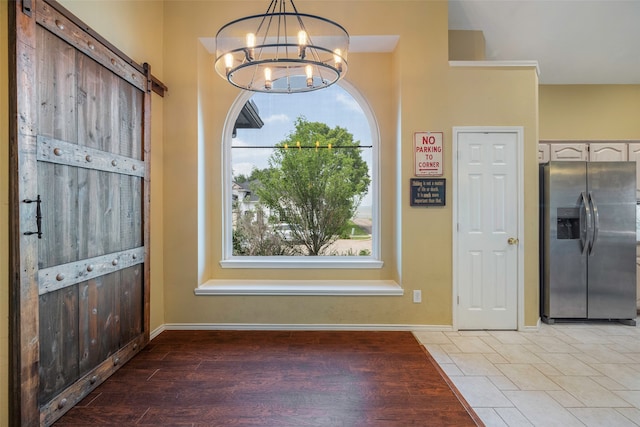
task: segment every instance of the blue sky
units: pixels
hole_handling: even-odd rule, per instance
[[[336,83],[328,88],[306,93],[296,94],[269,94],[257,93],[253,95],[252,99],[258,107],[260,116],[265,124],[262,129],[238,129],[236,138],[232,141],[232,147],[255,146],[271,146],[285,139],[287,135],[294,131],[296,118],[302,115],[309,121],[323,122],[331,127],[340,126],[352,133],[355,141],[360,141],[360,145],[366,146],[372,144],[369,124],[363,111],[354,98]],[[268,159],[271,154],[272,150],[268,149],[245,149],[233,148],[232,153],[232,167],[234,176],[241,174],[249,175],[253,167],[264,168],[268,166]],[[372,162],[371,149],[363,149],[362,156],[371,168]],[[362,204],[368,207],[371,203],[370,197],[366,197]]]

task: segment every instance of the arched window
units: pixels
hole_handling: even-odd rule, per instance
[[[343,81],[328,88],[312,92],[290,95],[245,92],[240,95],[230,110],[225,127],[223,150],[224,168],[223,267],[256,267],[299,268],[303,266],[339,268],[380,268],[382,263],[379,257],[378,178],[378,128],[371,110],[365,100],[353,87]]]

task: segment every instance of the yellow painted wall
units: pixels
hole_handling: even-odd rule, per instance
[[[199,237],[209,236],[204,247],[206,268],[205,273],[198,279],[200,283],[212,278],[275,279],[298,279],[312,277],[320,279],[394,279],[395,265],[395,253],[394,234],[390,233],[393,223],[393,205],[389,203],[381,205],[382,240],[388,243],[381,248],[381,255],[386,261],[383,268],[368,271],[358,270],[317,270],[312,272],[293,269],[285,270],[268,269],[264,270],[252,269],[242,270],[221,268],[218,262],[222,257],[222,216],[219,194],[222,190],[220,172],[223,162],[221,148],[221,132],[228,110],[239,91],[233,89],[226,105],[217,101],[215,107],[210,100],[219,100],[220,96],[217,87],[225,83],[217,74],[211,72],[211,65],[216,58],[199,45],[199,81],[206,86],[203,90],[200,86],[201,96],[199,102],[201,109],[200,114],[204,121],[204,133],[200,139],[205,155],[203,184],[208,186],[204,194],[217,194],[218,196],[208,197],[205,209],[206,224],[200,228]],[[396,189],[392,187],[395,154],[392,139],[395,126],[391,106],[388,101],[392,96],[389,83],[383,85],[379,82],[391,82],[392,55],[388,53],[357,53],[350,55],[348,76],[346,80],[359,91],[376,110],[381,140],[380,168],[388,178],[380,180],[382,197],[386,199],[393,198]]]
[[[538,130],[538,77],[532,68],[526,68],[504,70],[487,68],[471,70],[464,68],[453,70],[449,88],[449,101],[455,115],[454,124],[460,126],[492,125],[499,126],[524,126],[524,231],[519,235],[525,251],[524,269],[525,325],[534,327],[539,318],[538,234],[538,175],[537,152]]]
[[[540,85],[540,140],[617,140],[640,139],[640,85]]]
[[[526,325],[535,325],[538,318],[537,275],[537,177],[536,168],[537,116],[537,79],[533,68],[513,70],[495,69],[450,69],[448,62],[447,1],[351,1],[335,2],[307,1],[302,4],[304,12],[320,14],[344,24],[352,35],[400,35],[400,40],[395,52],[383,54],[350,54],[347,80],[367,97],[380,125],[383,160],[389,167],[383,167],[382,251],[385,267],[381,270],[325,270],[223,269],[218,265],[221,255],[221,139],[225,117],[239,91],[213,74],[212,58],[198,43],[198,37],[212,37],[223,24],[250,11],[263,11],[263,1],[243,1],[241,11],[236,1],[172,2],[165,4],[165,76],[172,89],[165,103],[165,201],[165,261],[166,322],[170,324],[194,323],[452,325],[452,205],[437,209],[409,208],[409,178],[413,176],[413,132],[422,130],[445,131],[445,178],[452,183],[452,127],[460,125],[524,126],[526,158],[525,228],[523,235],[528,255],[525,268],[526,294]],[[410,292],[402,297],[354,297],[252,296],[196,297],[192,290],[208,278],[233,278],[346,279],[367,278],[400,279],[405,290],[422,289],[424,303],[412,304]],[[206,153],[202,174],[198,171],[200,151]],[[198,191],[209,196],[203,204],[198,199]],[[212,99],[202,100],[207,93]]]

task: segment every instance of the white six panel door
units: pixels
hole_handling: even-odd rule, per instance
[[[458,214],[457,257],[458,329],[517,329],[518,249],[518,203],[517,160],[518,138],[516,133],[506,132],[460,132],[458,136],[457,210]]]

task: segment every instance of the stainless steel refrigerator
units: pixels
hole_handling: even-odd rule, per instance
[[[636,307],[636,162],[585,162],[553,161],[541,166],[540,192],[541,196],[541,311],[543,321],[551,323],[561,319],[591,319],[618,320],[626,324],[635,325]]]

